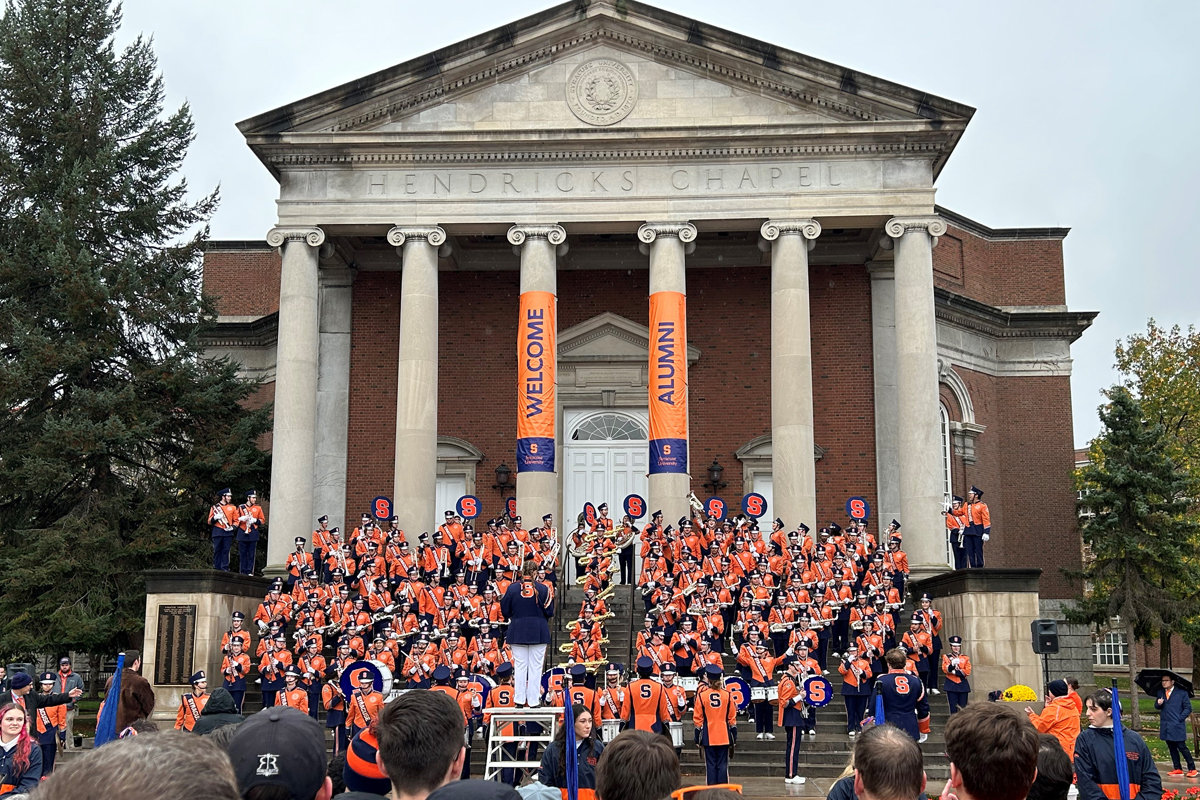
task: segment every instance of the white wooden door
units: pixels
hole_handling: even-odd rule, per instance
[[[624,514],[623,501],[630,494],[637,494],[646,499],[648,486],[648,449],[646,412],[609,410],[569,410],[567,415],[565,457],[567,472],[564,478],[564,504],[560,529],[565,535],[574,530],[585,503],[590,502],[598,507],[602,503],[608,503],[610,516],[617,524]],[[639,527],[649,520],[644,518],[638,522]]]
[[[753,491],[763,496],[767,502],[767,520],[773,520],[777,515],[774,509],[773,498],[773,474],[760,472],[753,475]],[[735,505],[739,514],[741,501],[740,497]],[[764,528],[760,519],[760,526],[765,530],[771,529],[768,523]]]
[[[445,522],[444,512],[448,510],[455,510],[456,504],[459,498],[466,494],[466,478],[461,475],[447,475],[445,476],[437,476],[435,486],[435,519],[431,521],[429,531],[435,530],[437,526]]]

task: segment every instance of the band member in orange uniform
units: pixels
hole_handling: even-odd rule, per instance
[[[378,716],[384,706],[384,699],[381,693],[375,690],[373,684],[374,678],[370,671],[363,669],[358,673],[358,687],[353,693],[348,702],[349,709],[347,722],[351,739],[360,731],[369,727]]]
[[[622,717],[632,727],[640,730],[663,733],[663,723],[671,718],[667,695],[660,683],[651,679],[654,663],[649,657],[643,656],[635,662],[639,678],[630,682],[627,691],[625,704],[622,710]]]
[[[307,714],[309,710],[308,705],[308,696],[306,690],[299,685],[301,673],[293,664],[286,668],[284,675],[285,686],[283,690],[279,692],[277,705],[296,708]]]
[[[200,671],[191,676],[190,681],[193,691],[182,695],[174,726],[175,730],[181,730],[192,731],[209,698],[207,691],[207,679],[204,671]]]
[[[721,666],[710,665],[705,668],[704,677],[708,685],[697,690],[694,700],[693,722],[695,727],[695,741],[703,747],[706,767],[706,784],[711,785],[728,783],[728,757],[730,745],[736,742],[736,719],[737,707],[730,693],[723,686]]]

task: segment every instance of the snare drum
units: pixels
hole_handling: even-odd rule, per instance
[[[751,687],[750,692],[750,699],[752,703],[762,702],[766,700],[766,693],[767,687]]]
[[[777,686],[766,687],[766,698],[768,702],[777,703],[779,692]]]
[[[667,725],[672,742],[672,746],[677,749],[683,747],[683,722],[669,721]]]
[[[695,677],[681,677],[677,679],[680,686],[689,694],[693,694],[697,691],[699,684],[699,679]]]
[[[607,743],[611,742],[620,733],[620,729],[622,722],[620,719],[610,719],[601,721],[601,736],[602,742]]]

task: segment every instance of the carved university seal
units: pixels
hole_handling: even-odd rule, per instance
[[[624,64],[610,59],[597,59],[582,64],[573,71],[567,82],[567,102],[572,112],[582,121],[599,126],[613,125],[628,116],[637,100],[637,83],[632,73]]]

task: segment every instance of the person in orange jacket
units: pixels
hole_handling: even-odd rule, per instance
[[[53,770],[57,751],[57,738],[60,730],[65,729],[66,719],[66,704],[38,707],[34,713],[37,740],[42,754],[42,776],[46,776]],[[47,672],[40,676],[40,693],[46,697],[53,693],[55,678],[53,673]]]
[[[182,694],[181,699],[174,726],[174,730],[181,730],[192,731],[209,699],[207,692],[207,680],[206,673],[202,670],[191,676],[190,681],[192,692]]]
[[[374,677],[368,669],[362,669],[358,674],[358,688],[354,690],[347,703],[349,707],[347,722],[351,738],[360,731],[370,727],[380,714],[384,704],[384,699],[381,693],[375,690],[373,685]]]
[[[664,723],[670,719],[667,694],[659,682],[651,679],[655,664],[649,657],[643,656],[637,659],[636,667],[639,677],[629,683],[621,716],[625,719],[631,728],[658,733],[664,733]]]
[[[967,706],[967,696],[971,690],[968,678],[972,670],[970,658],[961,652],[962,638],[958,636],[953,636],[949,638],[950,652],[942,654],[942,671],[946,680],[945,688],[950,707],[950,713],[954,714],[961,708]]]
[[[968,492],[966,508],[966,526],[964,532],[964,544],[969,568],[980,568],[984,567],[983,544],[990,539],[990,512],[986,503],[982,502],[983,491],[973,485]]]
[[[1075,706],[1068,696],[1070,690],[1064,680],[1055,680],[1047,684],[1044,708],[1041,714],[1037,714],[1029,707],[1024,708],[1030,720],[1039,732],[1052,734],[1057,738],[1070,759],[1074,759],[1075,742],[1080,732],[1080,718]]]
[[[297,708],[306,714],[309,713],[307,690],[299,685],[301,674],[298,668],[293,665],[288,665],[284,672],[284,689],[278,692],[277,705]]]
[[[724,688],[721,666],[709,664],[705,669],[704,677],[707,684],[697,690],[694,700],[693,722],[695,727],[695,740],[704,750],[706,770],[706,785],[728,783],[728,760],[730,745],[736,743],[736,720],[737,706],[730,692]]]

